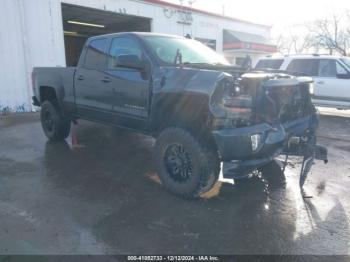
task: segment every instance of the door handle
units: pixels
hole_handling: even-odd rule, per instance
[[[108,77],[103,78],[101,81],[107,83],[111,82],[111,79]]]
[[[324,81],[318,81],[315,83],[320,84],[324,84]]]
[[[79,75],[77,79],[77,80],[81,81],[84,80],[84,76],[80,75]]]

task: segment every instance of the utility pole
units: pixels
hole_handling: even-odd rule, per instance
[[[191,20],[193,19],[192,12],[193,14],[192,6],[193,8],[193,4],[197,1],[195,0],[189,0],[188,3],[190,7],[190,10],[191,14],[190,14],[192,19]],[[192,20],[191,22],[190,28],[191,30],[191,38],[193,38],[192,21],[193,22]]]

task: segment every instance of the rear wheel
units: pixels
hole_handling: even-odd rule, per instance
[[[68,119],[64,118],[60,111],[59,111],[57,103],[50,101],[44,101],[41,106],[41,122],[43,130],[48,139],[52,141],[59,141],[63,140],[68,137],[70,130],[70,122]]]
[[[220,162],[218,154],[215,149],[210,149],[202,145],[188,132],[180,128],[167,128],[161,133],[157,139],[155,147],[155,160],[158,174],[162,183],[166,189],[185,198],[193,198],[197,197],[211,189],[217,180],[220,170]]]

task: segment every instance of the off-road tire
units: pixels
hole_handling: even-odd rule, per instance
[[[220,162],[218,154],[216,150],[200,144],[192,134],[180,128],[175,128],[171,127],[163,130],[157,138],[155,146],[155,162],[158,175],[164,187],[169,191],[187,199],[196,198],[208,191],[212,188],[218,179],[220,168]],[[186,181],[176,181],[176,179],[172,177],[173,173],[168,167],[167,156],[167,151],[173,146],[181,146],[181,147],[190,161],[192,171]]]
[[[70,121],[64,117],[61,113],[57,104],[57,102],[53,101],[44,101],[41,106],[41,122],[43,130],[45,134],[50,141],[61,141],[68,137],[70,130]]]

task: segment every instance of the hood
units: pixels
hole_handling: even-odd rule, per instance
[[[154,87],[156,91],[164,91],[171,92],[184,91],[204,93],[210,95],[212,94],[218,81],[224,78],[228,78],[233,79],[232,74],[230,74],[229,69],[233,70],[235,69],[230,67],[216,66],[197,66],[169,67],[160,67],[156,73],[156,76],[154,80]]]

